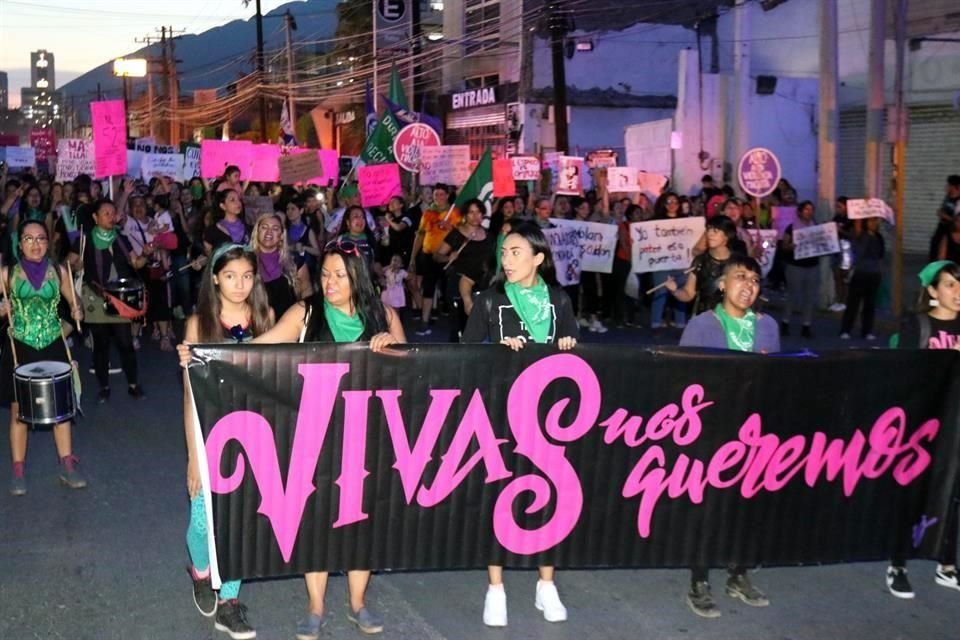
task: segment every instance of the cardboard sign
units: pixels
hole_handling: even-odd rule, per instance
[[[639,191],[648,195],[652,195],[654,199],[660,195],[667,183],[667,178],[662,175],[640,171],[638,171],[637,178],[637,186]]]
[[[358,168],[359,185],[361,194],[361,206],[366,207],[383,206],[387,204],[391,197],[398,195],[402,196],[402,189],[400,179],[399,164],[387,164],[369,165]]]
[[[577,235],[580,248],[581,270],[585,272],[611,273],[617,246],[618,234],[618,226],[610,224],[551,218],[551,222],[559,228],[573,230]]]
[[[470,147],[466,145],[448,145],[442,146],[422,147],[421,152],[420,184],[425,185],[444,184],[456,186],[462,186],[469,178],[471,172],[470,161]]]
[[[581,252],[578,235],[576,229],[556,227],[543,229],[543,233],[549,242],[556,269],[557,280],[561,286],[575,285],[580,283],[582,269],[580,256]]]
[[[31,147],[8,146],[3,148],[3,158],[7,165],[10,169],[29,168],[34,168],[36,161],[36,150]]]
[[[30,133],[30,146],[36,150],[36,161],[43,162],[55,155],[56,145],[56,135],[53,129],[46,128],[44,129],[33,129]]]
[[[496,198],[507,197],[516,195],[516,185],[513,172],[513,163],[511,159],[493,159],[493,196]]]
[[[201,144],[201,177],[209,179],[214,179],[223,177],[226,168],[231,165],[239,167],[241,174],[241,180],[245,180],[249,177],[253,151],[253,143],[246,141],[203,140]]]
[[[93,126],[95,177],[100,178],[123,175],[127,172],[126,139],[127,134],[125,109],[123,100],[113,100],[90,103]]]
[[[91,139],[81,139],[67,138],[58,141],[57,150],[57,162],[56,181],[65,182],[74,180],[79,175],[84,174],[93,176],[95,170],[94,165],[94,145]]]
[[[280,182],[285,185],[290,185],[307,182],[322,174],[323,170],[319,155],[313,150],[308,150],[280,156],[278,164],[279,168]]]
[[[279,161],[281,153],[280,146],[275,144],[255,144],[252,148],[250,173],[249,179],[255,181],[275,182],[280,179],[279,168]]]
[[[185,144],[180,146],[184,157],[183,177],[184,181],[190,181],[192,178],[201,176],[201,148],[199,145]]]
[[[847,202],[847,212],[848,218],[852,220],[879,217],[884,219],[893,225],[895,222],[893,209],[881,199],[877,198],[869,199],[849,199]]]
[[[541,168],[539,159],[533,156],[514,156],[510,158],[512,167],[513,179],[517,181],[539,181],[541,177]]]
[[[632,272],[649,272],[688,269],[693,259],[692,250],[705,231],[705,217],[694,217],[631,223],[630,228],[632,244]]]
[[[837,226],[833,221],[828,223],[802,228],[794,226],[792,232],[794,247],[794,259],[801,259],[839,253],[840,249]]]
[[[155,177],[169,177],[178,181],[182,180],[184,158],[182,154],[172,154],[146,153],[142,156],[140,165],[142,178],[147,181]]]
[[[559,195],[580,195],[583,191],[583,183],[584,159],[580,157],[566,156],[560,156],[559,161],[558,174],[556,177],[556,184],[555,193]]]
[[[631,167],[609,167],[607,170],[607,179],[608,191],[611,193],[627,193],[637,191],[637,183],[638,169]]]

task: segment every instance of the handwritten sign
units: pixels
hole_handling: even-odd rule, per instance
[[[662,192],[667,183],[667,178],[659,174],[638,171],[637,178],[637,186],[639,191],[657,198]]]
[[[9,146],[3,148],[3,157],[8,167],[12,169],[21,168],[33,168],[36,162],[36,150],[31,147],[25,147]]]
[[[201,144],[201,177],[209,179],[221,178],[228,166],[238,166],[241,172],[241,179],[245,179],[249,176],[253,150],[253,143],[248,141],[237,141],[203,140]]]
[[[581,270],[585,272],[611,273],[617,245],[618,233],[618,225],[582,221],[551,218],[551,222],[557,227],[570,230],[576,232],[580,248]]]
[[[544,234],[550,245],[556,269],[557,280],[561,286],[566,286],[579,284],[581,277],[580,244],[577,232],[573,229],[556,227],[543,229]]]
[[[57,162],[56,181],[61,182],[71,181],[81,174],[94,175],[94,145],[92,140],[86,139],[67,138],[58,141],[57,150]]]
[[[637,189],[637,183],[638,169],[631,167],[609,167],[607,170],[607,181],[609,193],[622,193],[635,192]]]
[[[142,157],[140,166],[143,179],[148,180],[154,177],[168,177],[178,180],[182,180],[184,158],[182,154],[173,154],[145,153]]]
[[[184,156],[183,180],[188,181],[195,177],[201,177],[201,146],[190,144],[181,145],[181,150]]]
[[[893,224],[895,223],[893,211],[882,199],[876,198],[869,199],[849,199],[847,202],[847,212],[848,218],[852,220],[879,217],[884,219]]]
[[[126,174],[127,169],[126,144],[127,133],[124,102],[120,100],[90,102],[93,130],[95,177],[106,177]]]
[[[445,146],[430,146],[421,148],[420,162],[421,160],[420,181],[423,185],[445,184],[457,186],[462,186],[470,177],[470,147],[466,145],[447,145]]]
[[[693,257],[692,250],[705,231],[705,217],[692,217],[631,223],[630,228],[632,243],[632,272],[649,272],[673,270],[685,270],[690,266]]]
[[[43,162],[55,155],[56,145],[56,135],[53,129],[48,128],[42,129],[33,129],[30,133],[30,146],[36,150],[36,161]]]
[[[393,154],[400,167],[409,172],[418,172],[420,168],[420,158],[422,148],[428,146],[441,146],[442,142],[439,135],[431,126],[418,122],[414,122],[402,128],[396,136],[393,143]]]
[[[252,146],[251,161],[249,179],[256,181],[276,182],[280,179],[279,168],[279,161],[281,153],[280,146],[275,144],[257,144]]]
[[[584,159],[580,157],[568,156],[560,156],[555,192],[560,195],[580,195],[583,190],[583,181]]]
[[[801,259],[839,253],[840,249],[837,226],[833,221],[828,223],[801,228],[795,226],[792,231],[794,246],[794,259]]]
[[[323,169],[318,155],[314,149],[280,156],[278,164],[281,183],[287,185],[309,181],[322,174]]]
[[[387,164],[369,165],[358,168],[359,187],[361,194],[361,203],[362,207],[381,206],[386,205],[393,196],[402,194],[399,169],[399,164]]]
[[[517,181],[539,181],[541,177],[541,168],[539,159],[533,156],[514,156],[510,158],[512,167],[513,179]]]
[[[754,255],[761,268],[763,278],[767,277],[773,266],[777,248],[778,232],[774,229],[742,229],[739,231],[750,237],[754,248]]]
[[[516,184],[513,175],[513,165],[512,160],[508,158],[504,159],[493,159],[493,196],[496,198],[513,196],[516,195]]]
[[[778,159],[774,153],[764,148],[757,147],[747,151],[740,159],[737,174],[740,185],[744,192],[751,196],[759,198],[765,197],[775,190],[781,178],[781,168]]]
[[[142,174],[142,168],[143,158],[146,154],[141,151],[127,149],[127,166],[126,177],[137,179],[141,178]]]

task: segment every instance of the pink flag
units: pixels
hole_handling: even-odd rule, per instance
[[[126,174],[127,168],[126,140],[127,136],[125,108],[122,100],[90,102],[93,127],[95,177],[100,178]]]

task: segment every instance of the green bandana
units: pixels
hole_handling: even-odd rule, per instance
[[[756,317],[754,311],[748,311],[743,318],[736,318],[728,314],[721,304],[716,307],[714,311],[720,322],[726,336],[727,348],[738,351],[749,352],[753,350],[755,339]]]
[[[549,336],[552,320],[552,315],[550,303],[549,290],[542,277],[537,276],[537,281],[532,287],[526,288],[517,283],[506,282],[504,286],[507,296],[534,341],[538,343],[546,343]]]
[[[350,342],[354,342],[359,339],[364,330],[364,324],[360,314],[350,316],[337,309],[324,299],[324,312],[327,323],[330,328],[335,341],[339,343]]]
[[[94,245],[97,250],[104,250],[110,248],[117,236],[116,228],[109,231],[103,231],[100,227],[94,226],[91,236]]]

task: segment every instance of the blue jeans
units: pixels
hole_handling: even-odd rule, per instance
[[[685,325],[686,321],[687,303],[683,303],[676,299],[664,286],[652,293],[651,310],[651,327],[655,327],[663,324],[664,312],[668,305],[673,309],[675,325]],[[660,271],[652,273],[654,285],[658,286],[666,282],[671,275],[680,289],[684,286],[687,276],[681,271]]]

